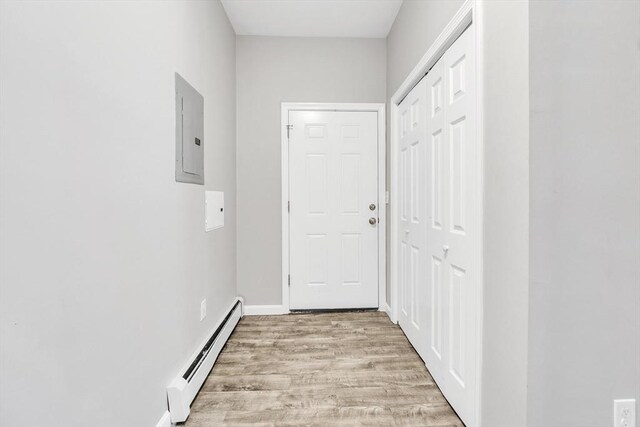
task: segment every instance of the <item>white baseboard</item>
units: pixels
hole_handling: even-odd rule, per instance
[[[244,308],[244,315],[250,316],[253,315],[275,315],[288,314],[289,310],[285,309],[285,307],[281,305],[245,305]]]
[[[387,302],[383,302],[380,306],[379,311],[385,312],[389,318],[392,322],[396,323],[398,322],[395,322],[393,317],[391,308]]]
[[[155,427],[171,427],[171,424],[170,415],[169,411],[165,411],[165,412],[157,423]]]

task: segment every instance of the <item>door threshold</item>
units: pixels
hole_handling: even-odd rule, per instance
[[[379,311],[379,308],[340,308],[338,309],[291,309],[289,314],[311,314],[332,313],[358,312],[368,312]]]

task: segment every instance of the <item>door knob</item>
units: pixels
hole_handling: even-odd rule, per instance
[[[447,245],[443,245],[442,250],[443,248],[443,253],[446,258],[447,255],[449,250],[449,246]]]
[[[372,225],[375,225],[377,222],[376,218],[372,217],[369,219],[369,223]]]
[[[369,209],[372,211],[374,211],[376,209],[376,205],[372,203],[372,204],[369,205]]]

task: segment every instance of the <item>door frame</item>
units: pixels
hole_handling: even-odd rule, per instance
[[[399,213],[398,204],[399,200],[398,151],[399,146],[398,131],[399,104],[466,29],[475,32],[476,135],[479,156],[477,160],[478,204],[478,216],[475,220],[479,233],[474,250],[473,261],[478,270],[476,294],[474,299],[476,303],[476,354],[475,415],[476,427],[481,425],[481,411],[483,334],[484,262],[483,256],[484,228],[484,134],[483,118],[484,100],[484,70],[483,39],[484,25],[482,0],[466,0],[390,99],[390,173],[391,185],[390,244],[390,293],[391,299],[390,316],[393,323],[398,323],[399,304],[398,299],[399,280],[398,275],[398,248],[399,236],[398,224]]]
[[[288,148],[289,140],[287,130],[289,111],[324,111],[347,112],[376,112],[378,123],[378,169],[378,219],[378,306],[381,311],[389,311],[386,299],[386,208],[387,204],[386,197],[386,120],[384,103],[304,103],[282,102],[281,107],[281,183],[282,189],[281,196],[282,242],[282,308],[285,313],[290,311],[289,288],[290,255],[289,220],[288,204],[289,200],[289,153]]]

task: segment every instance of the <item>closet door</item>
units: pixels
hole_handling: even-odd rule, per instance
[[[418,353],[424,358],[426,349],[426,308],[427,302],[424,258],[425,252],[426,194],[425,189],[427,168],[426,163],[426,132],[426,86],[424,79],[416,85],[399,106],[399,174],[400,178],[399,201],[399,247],[397,248],[399,256],[399,324]]]
[[[477,353],[477,307],[480,295],[479,247],[480,229],[480,216],[478,184],[480,155],[475,135],[476,104],[474,39],[473,27],[469,27],[454,43],[403,101],[399,106],[399,195],[398,242],[399,323],[409,340],[425,362],[431,374],[450,403],[467,426],[477,425],[476,403]]]
[[[425,77],[428,105],[428,109],[426,113],[427,153],[428,172],[425,186],[428,210],[428,220],[426,226],[426,256],[424,260],[427,279],[427,317],[428,327],[426,332],[427,348],[424,359],[431,374],[441,388],[444,384],[446,368],[448,323],[446,301],[446,256],[447,238],[446,234],[448,190],[447,183],[448,162],[445,117],[445,84],[443,59],[440,59]]]
[[[477,259],[479,233],[478,178],[479,153],[475,136],[475,67],[473,31],[467,29],[449,49],[426,76],[427,102],[429,109],[426,119],[428,176],[427,195],[429,213],[426,230],[426,266],[428,305],[427,349],[425,359],[428,369],[453,407],[465,423],[470,426],[476,425],[475,394],[477,367],[476,335],[479,274]]]

